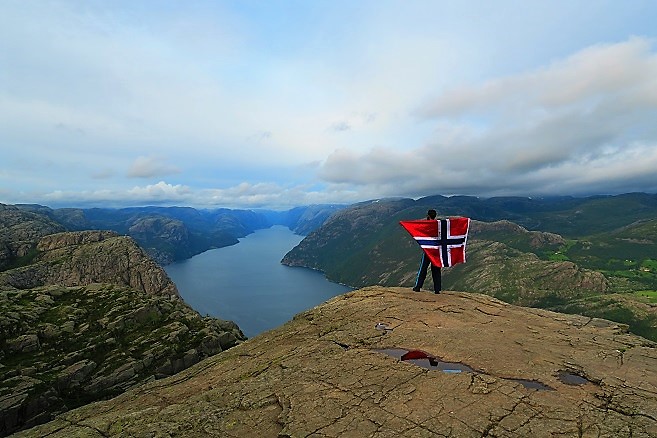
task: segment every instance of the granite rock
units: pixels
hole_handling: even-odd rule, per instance
[[[140,386],[111,400],[95,403],[63,414],[53,422],[19,433],[18,437],[199,436],[236,437],[501,437],[657,437],[657,344],[627,332],[627,327],[605,320],[514,306],[484,295],[448,291],[439,295],[412,292],[401,288],[370,287],[337,297],[299,315],[288,323],[205,360],[172,377]],[[425,359],[399,360],[398,352],[413,352]]]

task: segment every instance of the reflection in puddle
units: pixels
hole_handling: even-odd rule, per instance
[[[382,349],[377,351],[396,358],[405,362],[409,362],[426,369],[437,370],[448,373],[475,372],[475,370],[468,366],[461,363],[443,361],[427,353],[420,350],[392,349]]]
[[[409,362],[426,369],[433,370],[438,370],[447,373],[459,373],[463,372],[472,373],[479,373],[467,365],[456,362],[446,362],[421,350],[411,350],[396,348],[392,349],[379,349],[374,351],[391,356],[404,362]],[[552,391],[554,389],[538,381],[515,378],[506,378],[502,380],[517,382],[526,388],[544,391]],[[581,377],[572,375],[573,376],[581,379]]]
[[[563,383],[569,385],[583,385],[591,382],[585,378],[581,376],[567,372],[562,371],[558,373],[558,379]]]

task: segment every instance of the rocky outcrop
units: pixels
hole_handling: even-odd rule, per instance
[[[48,421],[55,415],[87,403],[112,397],[144,382],[170,376],[206,358],[242,342],[246,338],[234,323],[201,316],[182,301],[175,286],[166,274],[131,238],[109,231],[85,231],[47,235],[34,244],[30,264],[0,272],[0,436]]]
[[[177,289],[160,266],[155,263],[131,238],[109,231],[83,231],[55,234],[43,237],[36,247],[38,252],[30,265],[0,273],[0,285],[4,284],[19,289],[27,289],[56,284],[64,286],[76,286],[97,283],[107,283],[130,287],[148,294],[161,295],[178,295]]]
[[[190,234],[187,228],[182,221],[164,217],[152,216],[136,219],[129,227],[128,234],[138,242],[158,263],[165,264],[173,262],[176,258],[176,254],[184,248],[190,247]]]
[[[335,298],[296,317],[292,321],[204,361],[174,377],[141,386],[111,400],[90,405],[62,415],[51,423],[17,434],[21,437],[119,436],[322,437],[535,437],[657,437],[657,344],[626,332],[626,327],[604,320],[513,306],[484,295],[449,292],[438,295],[412,292],[408,289],[371,287]]]
[[[64,231],[64,227],[43,215],[27,211],[22,211],[16,207],[3,204],[0,204],[0,271],[7,269],[13,265],[21,265],[30,261],[20,259],[28,259],[37,242],[42,237],[54,233]]]
[[[514,235],[516,240],[521,240],[527,244],[533,249],[549,247],[558,247],[566,243],[565,239],[561,236],[554,233],[538,231],[530,231],[523,227],[510,221],[506,220],[491,222],[483,222],[472,220],[469,232],[469,239],[490,240],[496,240],[496,238],[503,238],[507,240],[512,239]]]
[[[212,355],[236,345],[245,339],[238,327],[231,322],[202,317],[174,295],[148,295],[130,288],[107,284],[93,284],[79,287],[49,286],[30,290],[0,289],[0,436],[50,420],[57,414],[86,403],[115,396],[140,383],[172,375]]]

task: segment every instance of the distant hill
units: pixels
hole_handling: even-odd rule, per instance
[[[336,205],[318,205],[299,207],[284,212],[222,209],[202,210],[186,207],[137,207],[116,209],[104,208],[79,209],[73,208],[52,209],[41,205],[23,204],[16,206],[8,206],[54,226],[58,231],[109,230],[132,237],[157,261],[162,264],[183,260],[210,249],[224,247],[238,243],[238,239],[246,236],[259,229],[267,228],[273,225],[284,225],[299,234],[304,235],[320,226],[332,213],[344,207]]]
[[[324,272],[330,280],[356,287],[371,285],[412,287],[420,256],[420,248],[397,223],[402,220],[423,218],[429,208],[436,208],[441,216],[467,216],[473,219],[467,254],[468,263],[443,270],[443,289],[482,292],[511,303],[589,314],[627,322],[636,333],[657,340],[657,309],[650,310],[650,300],[657,301],[657,242],[656,238],[657,195],[628,194],[608,197],[535,199],[523,198],[428,197],[415,200],[410,199],[378,200],[357,204],[335,213],[323,226],[311,233],[284,257],[283,264],[309,267]],[[623,293],[629,299],[608,301],[610,307],[621,307],[623,311],[609,312],[594,298],[615,293]],[[587,310],[586,303],[598,303]]]
[[[259,211],[268,219],[271,224],[278,225],[284,225],[297,234],[302,235],[306,235],[321,226],[333,213],[346,207],[345,205],[331,204],[319,204],[306,206],[296,207],[286,211],[277,211],[265,210]]]

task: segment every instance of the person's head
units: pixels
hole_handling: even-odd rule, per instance
[[[427,213],[427,219],[434,219],[436,218],[437,214],[436,210],[432,209],[429,209]]]

